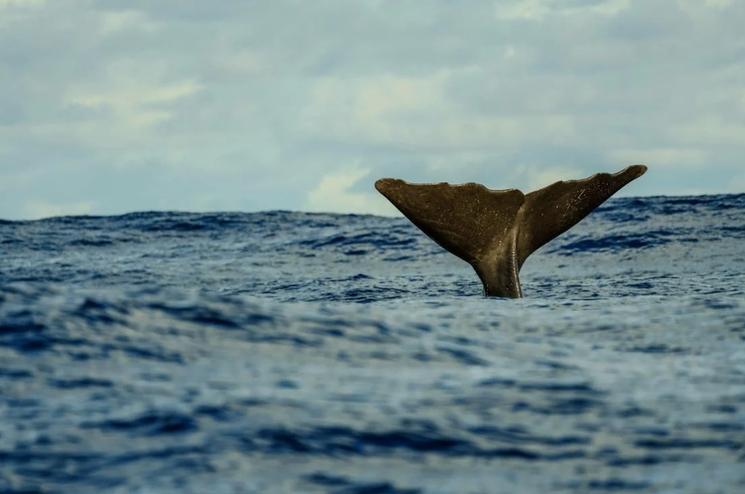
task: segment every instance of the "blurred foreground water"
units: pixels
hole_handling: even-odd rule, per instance
[[[29,222],[0,222],[0,492],[7,493],[412,493],[745,493],[745,195],[615,199],[533,255],[522,270],[524,300],[485,299],[472,268],[438,247],[403,218],[282,212],[242,214],[137,213],[112,217],[68,217]]]

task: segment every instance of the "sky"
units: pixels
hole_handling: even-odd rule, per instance
[[[624,189],[620,195],[674,195],[745,192],[745,0],[354,0],[219,0],[0,0],[0,219],[27,219],[74,214],[116,214],[143,210],[232,211],[290,210],[395,214],[395,210],[372,188],[377,177],[395,177],[414,182],[479,182],[496,189],[519,188],[527,192],[561,179],[579,178],[637,163],[648,164],[650,172]]]

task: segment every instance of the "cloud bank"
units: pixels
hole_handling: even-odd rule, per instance
[[[413,181],[481,182],[495,188],[541,186],[559,178],[577,178],[639,162],[650,165],[650,172],[628,194],[674,194],[745,192],[745,36],[745,2],[726,0],[653,0],[393,1],[379,0],[302,2],[278,0],[270,2],[171,0],[0,0],[0,218],[28,218],[54,214],[105,214],[154,209],[199,210],[246,210],[287,209],[390,213],[371,188],[375,178],[391,175]]]

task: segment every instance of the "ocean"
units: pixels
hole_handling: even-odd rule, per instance
[[[103,217],[62,217],[33,221],[0,221],[0,493],[332,493],[336,494],[495,493],[745,493],[745,195],[613,198],[578,225],[531,255],[521,272],[524,300],[485,298],[473,269],[438,246],[403,218],[294,212],[222,213],[145,212]]]

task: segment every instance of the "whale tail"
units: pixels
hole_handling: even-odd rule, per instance
[[[413,184],[397,179],[386,178],[376,181],[375,187],[382,194],[422,231],[444,248],[472,265],[482,282],[486,296],[521,297],[522,293],[518,273],[527,257],[541,246],[573,226],[625,185],[644,174],[648,168],[643,165],[634,165],[614,174],[600,173],[581,180],[561,181],[525,195],[517,189],[493,190],[476,183],[453,185],[447,183],[429,184]]]

